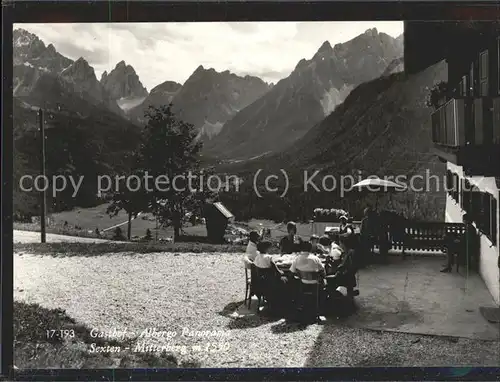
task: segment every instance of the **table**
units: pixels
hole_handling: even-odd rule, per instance
[[[281,256],[279,255],[273,255],[272,258],[273,261],[280,270],[285,271],[289,271],[290,268],[294,260],[298,255],[296,254],[286,254]],[[326,259],[324,258],[320,258],[324,266],[326,263]]]

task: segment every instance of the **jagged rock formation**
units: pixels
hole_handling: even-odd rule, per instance
[[[132,66],[128,65],[123,61],[120,61],[108,75],[107,70],[102,74],[100,82],[103,87],[110,95],[110,97],[118,102],[122,109],[128,109],[139,104],[147,97],[148,93],[146,89],[141,82],[137,74]]]
[[[310,60],[303,59],[299,61],[293,72],[286,78],[280,81],[262,97],[239,113],[225,124],[220,134],[205,146],[206,154],[225,159],[247,159],[272,151],[280,151],[301,137],[313,126],[334,110],[337,105],[341,103],[355,86],[378,77],[382,74],[392,60],[403,55],[402,41],[370,28],[363,34],[345,43],[333,46],[326,40]]]
[[[168,104],[172,102],[174,112],[182,119],[194,125],[200,132],[200,138],[209,139],[218,134],[225,122],[264,94],[269,90],[269,85],[259,78],[250,76],[241,77],[228,71],[218,72],[213,69],[206,69],[200,65],[181,87],[176,83],[167,82],[152,90],[150,96],[133,113],[140,119],[148,105]]]

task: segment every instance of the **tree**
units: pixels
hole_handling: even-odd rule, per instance
[[[115,189],[111,198],[111,202],[106,211],[110,217],[115,216],[122,210],[126,211],[128,218],[128,224],[127,237],[130,242],[131,238],[131,231],[132,219],[136,217],[141,212],[148,210],[148,197],[142,181],[143,177],[142,171],[137,167],[131,171],[133,172],[127,176],[129,177],[124,177]],[[134,167],[139,165],[137,156],[133,163]]]
[[[172,104],[167,106],[151,107],[147,110],[146,115],[148,121],[144,131],[144,139],[139,151],[141,168],[156,183],[152,186],[152,191],[147,193],[151,209],[162,225],[172,225],[174,229],[174,241],[178,240],[186,212],[198,209],[211,193],[203,182],[213,171],[209,169],[205,170],[200,168],[200,151],[203,145],[197,138],[198,133],[192,124],[187,123],[177,118],[172,111]]]

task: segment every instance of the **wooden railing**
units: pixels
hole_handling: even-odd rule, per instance
[[[411,221],[406,221],[403,227],[395,227],[390,230],[390,238],[393,249],[429,251],[444,250],[446,243],[446,236],[451,235],[457,237],[462,237],[465,233],[465,225],[462,223],[425,222]]]
[[[462,237],[465,233],[465,225],[461,223],[429,222],[421,221],[404,220],[399,222],[393,226],[389,226],[389,247],[397,250],[414,251],[441,251],[445,248],[446,242],[445,238],[449,235],[457,237]],[[314,223],[313,231],[317,234],[322,235],[326,226],[336,226],[338,223]],[[361,222],[355,220],[353,223],[356,233],[359,233],[359,229]],[[382,242],[379,236],[374,244],[378,246]]]

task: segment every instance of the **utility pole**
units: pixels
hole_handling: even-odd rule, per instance
[[[45,181],[46,177],[45,170],[45,131],[43,115],[43,111],[41,108],[38,110],[38,114],[40,133],[40,140],[41,162],[41,175]],[[41,228],[41,243],[46,243],[46,191],[44,186],[42,191],[40,191],[41,203],[40,202],[41,208],[40,218]]]

